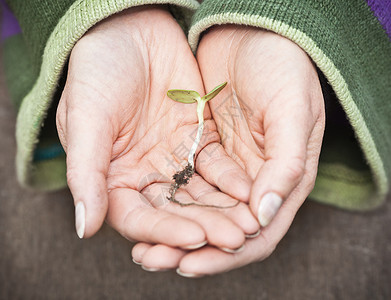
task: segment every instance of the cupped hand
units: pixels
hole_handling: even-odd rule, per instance
[[[209,103],[213,118],[216,123],[225,150],[254,181],[251,191],[250,204],[251,210],[263,227],[259,236],[246,242],[244,250],[236,254],[229,254],[212,247],[206,247],[189,253],[168,247],[150,245],[142,243],[134,247],[133,256],[152,267],[163,255],[176,256],[179,263],[179,273],[185,276],[197,276],[222,272],[264,259],[271,254],[288,229],[297,211],[313,188],[317,172],[318,161],[323,136],[325,119],[323,97],[315,66],[305,52],[294,43],[274,33],[256,28],[226,25],[213,28],[203,36],[198,49],[197,57],[206,90],[223,81],[228,81],[229,85],[221,94]],[[199,172],[207,181],[212,174],[207,168]]]
[[[168,89],[192,89],[203,93],[203,84],[196,61],[190,50],[183,32],[172,16],[163,7],[147,6],[128,10],[98,24],[79,40],[71,53],[67,81],[57,110],[57,126],[61,142],[67,154],[67,180],[76,205],[76,226],[79,237],[90,237],[99,229],[106,216],[109,224],[128,239],[153,243],[163,243],[174,247],[191,248],[202,246],[206,242],[224,249],[236,249],[244,243],[245,234],[256,232],[259,226],[246,205],[242,203],[233,209],[221,210],[193,206],[183,207],[166,200],[172,176],[186,159],[197,129],[197,118],[195,104],[183,104],[172,101],[166,95]],[[232,205],[237,199],[248,200],[251,182],[240,166],[229,157],[219,143],[219,135],[208,108],[205,112],[205,135],[197,152],[199,157],[216,157],[221,166],[210,179],[210,184],[196,174],[187,188],[177,192],[178,201]],[[233,184],[226,184],[229,172],[237,172],[242,179]],[[213,161],[197,166],[196,171],[213,167]],[[232,197],[221,192],[211,183],[219,182],[220,189],[229,192]]]

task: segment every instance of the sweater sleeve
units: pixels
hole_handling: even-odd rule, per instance
[[[16,164],[18,180],[23,186],[43,190],[54,190],[66,186],[66,175],[65,154],[59,142],[56,131],[55,120],[56,102],[60,97],[64,84],[64,76],[68,58],[73,47],[88,29],[100,21],[116,13],[131,7],[149,4],[165,4],[169,6],[171,12],[182,27],[188,26],[192,13],[198,8],[199,4],[196,0],[28,0],[6,0],[7,6],[15,16],[20,26],[20,33],[5,35],[3,50],[3,59],[9,93],[17,110],[16,139],[17,145]],[[13,33],[18,33],[16,29]]]
[[[188,37],[190,44],[195,52],[201,34],[212,26],[222,24],[235,24],[253,26],[273,31],[295,42],[309,55],[318,67],[326,102],[326,128],[315,187],[309,198],[349,209],[362,210],[376,208],[384,201],[389,189],[389,180],[391,173],[391,161],[389,153],[391,149],[391,45],[389,36],[390,32],[391,3],[383,0],[306,0],[204,0],[194,16]]]

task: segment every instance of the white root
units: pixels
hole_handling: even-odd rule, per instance
[[[194,170],[194,164],[195,154],[201,139],[203,133],[204,125],[204,118],[203,114],[206,102],[202,100],[201,100],[197,102],[197,108],[198,124],[198,128],[196,137],[190,150],[188,158],[188,162],[193,168]]]

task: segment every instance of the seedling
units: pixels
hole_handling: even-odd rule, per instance
[[[171,184],[170,191],[170,197],[166,198],[174,203],[184,206],[196,205],[197,206],[221,208],[229,208],[239,205],[239,200],[235,205],[221,207],[213,205],[201,204],[193,202],[187,203],[183,203],[175,199],[175,194],[180,187],[188,184],[195,171],[194,165],[195,161],[195,154],[202,136],[204,127],[204,117],[203,113],[205,108],[206,103],[215,97],[227,84],[227,82],[226,82],[216,87],[202,98],[198,92],[190,90],[181,90],[175,89],[167,91],[167,96],[174,101],[184,103],[186,104],[197,103],[198,130],[197,131],[196,137],[189,152],[187,164],[183,170],[178,172],[173,175],[174,182]]]

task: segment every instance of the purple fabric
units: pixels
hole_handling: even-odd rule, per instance
[[[385,30],[390,40],[391,40],[391,0],[367,0],[367,2],[374,14],[381,24]]]
[[[1,34],[1,41],[9,37],[20,33],[21,31],[18,22],[9,9],[7,5],[4,0],[0,0],[3,15],[2,24],[1,29],[2,27]]]

